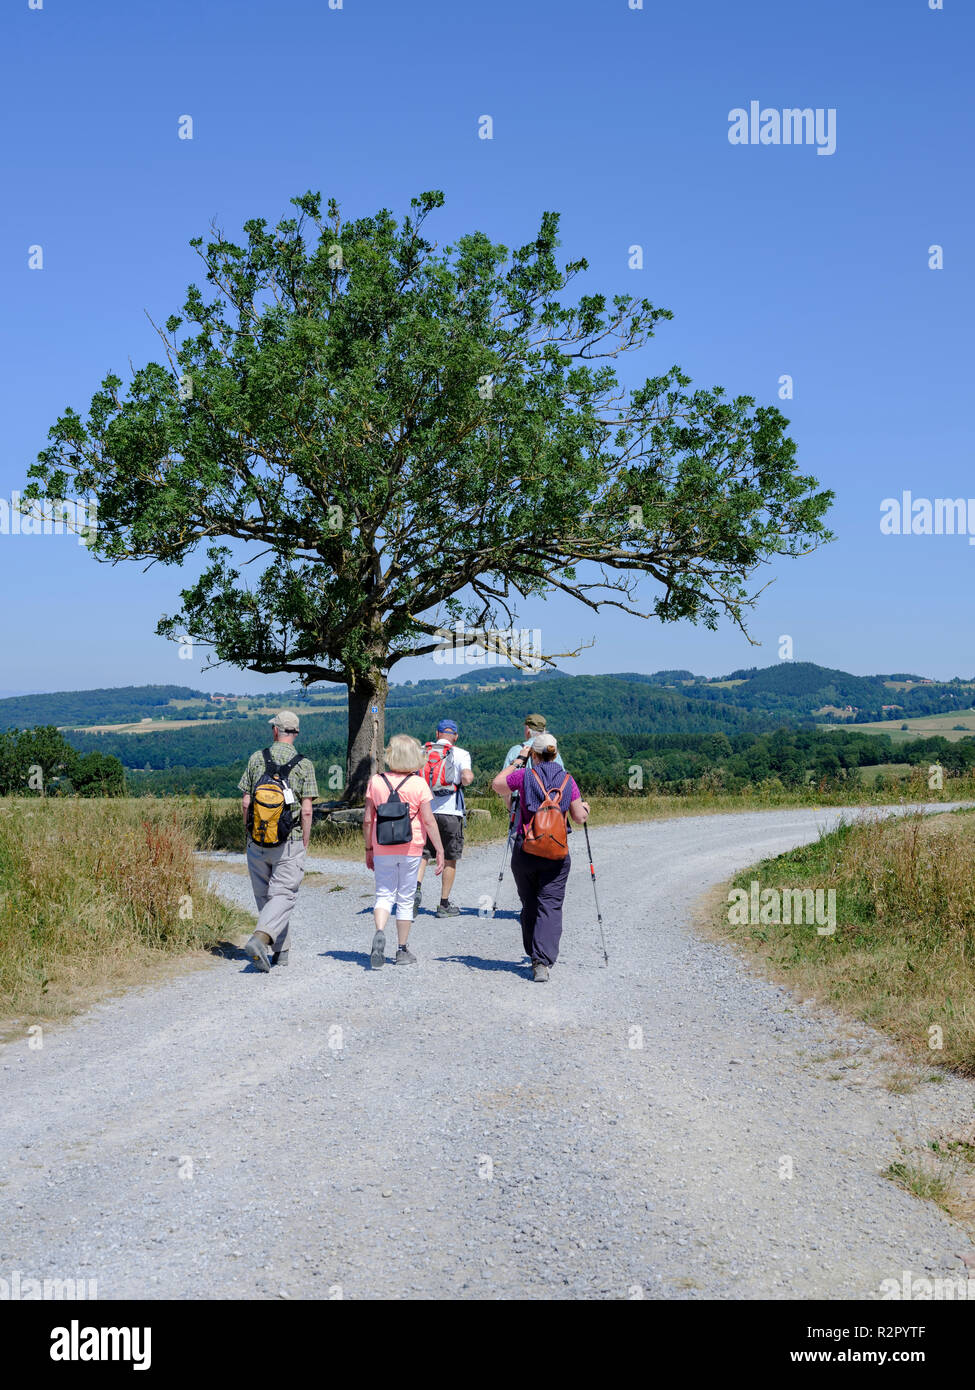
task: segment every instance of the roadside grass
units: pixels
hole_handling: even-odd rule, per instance
[[[975,777],[950,779],[942,791],[931,791],[918,769],[913,769],[911,777],[894,785],[828,788],[812,785],[790,790],[773,781],[740,793],[720,792],[681,795],[642,793],[626,796],[585,796],[591,806],[590,827],[597,827],[690,816],[799,807],[856,805],[861,806],[901,804],[905,801],[975,800]],[[165,799],[185,806],[196,827],[197,845],[202,850],[245,851],[246,842],[239,800],[222,798],[173,797]],[[504,839],[507,829],[507,814],[499,797],[474,793],[465,797],[468,808],[482,814],[469,816],[465,830],[465,843],[475,845]],[[316,857],[360,858],[362,846],[361,827],[318,822],[313,826],[311,843]]]
[[[901,1157],[888,1166],[883,1175],[896,1184],[919,1198],[932,1201],[971,1232],[975,1232],[975,1144],[968,1139],[941,1137],[928,1141],[926,1145],[912,1149],[903,1146]]]
[[[252,919],[207,890],[204,869],[194,857],[195,830],[183,807],[162,801],[144,801],[0,798],[0,1036],[15,1035],[37,1020],[61,1020],[117,988],[145,982],[164,965],[190,953],[213,950],[222,938],[234,939],[252,926]]]
[[[748,890],[754,880],[765,888],[836,890],[836,931],[822,936],[815,925],[762,921],[733,925],[726,896],[714,919],[715,930],[755,954],[775,978],[895,1037],[922,1066],[940,1065],[966,1076],[975,1076],[975,876],[971,868],[975,845],[975,819],[971,814],[915,815],[843,826],[813,843],[764,862],[734,877],[730,887]],[[910,1089],[902,1078],[893,1077],[890,1090]]]
[[[884,1175],[897,1184],[921,1199],[932,1200],[941,1208],[951,1213],[953,1209],[955,1190],[951,1175],[931,1168],[923,1163],[906,1159],[896,1161],[887,1168]]]

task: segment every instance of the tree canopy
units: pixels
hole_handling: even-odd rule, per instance
[[[337,204],[310,192],[291,200],[297,212],[270,228],[262,218],[247,221],[240,245],[216,229],[194,241],[209,289],[190,285],[183,308],[158,328],[164,359],[136,369],[126,390],[117,374],[107,374],[84,416],[69,408],[55,424],[32,472],[28,495],[60,499],[71,489],[97,504],[98,524],[89,546],[98,558],[181,564],[198,546],[206,547],[207,567],[157,629],[174,639],[187,631],[224,663],[261,673],[288,673],[305,684],[333,680],[349,687],[348,796],[355,798],[381,755],[388,673],[396,661],[437,651],[451,627],[455,646],[479,645],[524,666],[569,654],[527,651],[518,635],[519,605],[561,591],[594,611],[612,605],[637,616],[715,624],[723,616],[745,629],[757,570],[774,556],[798,556],[830,537],[822,521],[832,496],[798,471],[786,420],[775,407],[692,385],[677,365],[629,390],[618,382],[615,359],[643,349],[670,312],[628,295],[566,294],[588,262],[557,260],[559,215],[544,212],[536,237],[513,251],[475,231],[440,249],[425,235],[428,216],[444,202],[439,191],[420,195],[399,223],[389,211],[343,223]]]
[[[122,795],[125,789],[124,766],[119,759],[100,751],[79,753],[56,727],[47,725],[26,729],[12,728],[0,733],[0,795],[62,795],[71,792],[85,797]]]

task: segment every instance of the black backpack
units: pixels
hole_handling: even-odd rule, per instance
[[[398,794],[399,790],[414,773],[408,773],[394,789],[385,774],[380,774],[385,782],[390,794],[386,802],[376,805],[376,840],[378,845],[385,846],[408,844],[413,838],[411,815],[409,804],[401,799]]]

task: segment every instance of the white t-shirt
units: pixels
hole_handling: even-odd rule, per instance
[[[431,809],[434,814],[460,816],[464,814],[462,797],[462,793],[452,791],[445,795],[434,790]],[[472,765],[470,752],[459,747],[455,744],[451,749],[450,755],[455,772],[459,776],[462,771],[472,771]]]

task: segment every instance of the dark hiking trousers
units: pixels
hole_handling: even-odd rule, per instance
[[[522,905],[521,920],[524,951],[531,959],[551,966],[557,961],[562,928],[562,908],[571,859],[568,855],[563,860],[548,860],[525,852],[517,841],[511,856],[511,868]]]

